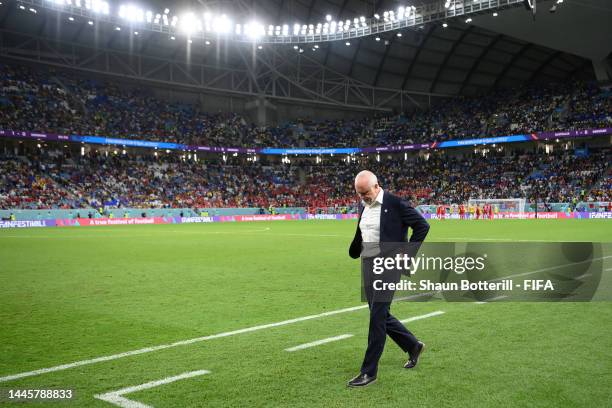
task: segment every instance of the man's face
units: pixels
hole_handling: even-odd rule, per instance
[[[368,182],[358,182],[354,184],[356,192],[359,196],[367,205],[371,205],[374,201],[380,190],[379,184],[375,184],[371,187]]]

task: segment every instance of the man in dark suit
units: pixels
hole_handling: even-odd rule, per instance
[[[361,387],[366,386],[376,380],[378,363],[383,351],[387,334],[389,335],[408,356],[408,361],[403,367],[414,368],[425,345],[417,339],[403,324],[390,314],[391,298],[376,300],[368,270],[371,271],[372,259],[377,255],[381,243],[390,243],[407,242],[408,227],[413,230],[410,241],[418,244],[423,242],[429,230],[429,224],[420,214],[405,201],[383,190],[378,184],[377,178],[372,172],[364,170],[355,177],[355,190],[363,201],[356,233],[349,250],[349,255],[355,259],[361,257],[364,288],[370,311],[368,344],[360,374],[348,382],[349,387]]]

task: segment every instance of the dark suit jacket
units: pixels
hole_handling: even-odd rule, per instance
[[[407,238],[408,228],[412,229],[412,233],[409,241],[420,243],[424,241],[430,227],[428,223],[417,210],[410,206],[407,202],[396,196],[384,191],[381,211],[380,230],[380,242],[408,242]],[[362,238],[359,224],[364,208],[361,206],[356,232],[349,249],[349,254],[351,258],[359,258],[362,250]]]

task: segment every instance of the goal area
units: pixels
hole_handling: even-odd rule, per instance
[[[468,206],[483,206],[486,204],[491,205],[492,208],[496,208],[500,212],[509,212],[524,213],[526,206],[526,200],[523,198],[505,198],[501,199],[468,199]]]

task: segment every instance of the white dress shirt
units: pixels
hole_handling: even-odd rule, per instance
[[[373,243],[379,244],[380,240],[380,220],[384,191],[381,189],[372,204],[368,205],[364,204],[364,210],[361,217],[359,225],[364,246],[361,256],[376,256],[379,252],[379,245],[370,245]]]

